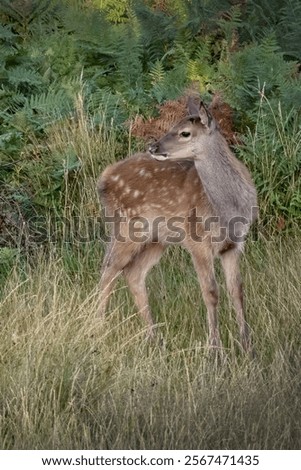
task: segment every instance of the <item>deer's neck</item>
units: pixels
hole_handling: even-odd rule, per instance
[[[222,225],[229,224],[230,220],[237,217],[246,219],[246,223],[250,224],[256,217],[256,211],[257,203],[256,190],[251,180],[247,170],[242,163],[237,160],[230,150],[223,138],[220,143],[209,146],[207,155],[202,155],[195,160],[195,166],[203,185],[205,192],[216,213],[220,218]]]

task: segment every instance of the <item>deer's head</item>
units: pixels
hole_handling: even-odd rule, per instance
[[[163,137],[148,148],[153,158],[161,161],[169,159],[178,160],[188,159],[193,160],[201,157],[202,154],[207,152],[210,142],[212,134],[216,131],[217,127],[216,122],[202,102],[198,106],[193,100],[189,100],[188,104],[189,110],[189,115],[183,119],[176,125]]]

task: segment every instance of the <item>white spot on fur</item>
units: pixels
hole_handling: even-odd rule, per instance
[[[119,180],[119,175],[114,175],[111,177],[112,181],[116,181],[115,182]]]
[[[139,197],[140,193],[141,194],[139,190],[135,190],[133,194],[134,199],[135,198]]]

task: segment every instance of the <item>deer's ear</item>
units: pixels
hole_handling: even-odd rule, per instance
[[[208,129],[212,127],[214,122],[212,117],[206,106],[201,101],[198,113],[200,120],[204,127],[205,127]]]
[[[188,109],[188,112],[190,116],[195,116],[199,114],[199,111],[201,103],[200,100],[190,96],[188,99],[187,105]]]

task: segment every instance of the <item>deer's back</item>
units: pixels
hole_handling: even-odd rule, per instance
[[[134,155],[110,166],[104,171],[98,183],[98,189],[102,204],[108,211],[120,210],[122,214],[129,217],[140,216],[152,219],[161,216],[167,217],[180,216],[187,216],[192,208],[196,207],[201,209],[204,205],[208,208],[209,203],[194,165],[193,161],[175,162],[158,162],[146,153]]]

